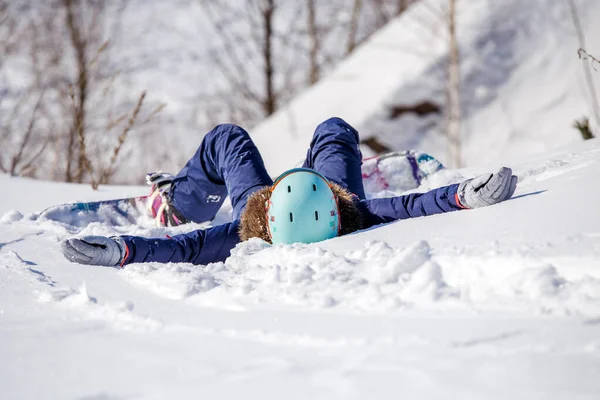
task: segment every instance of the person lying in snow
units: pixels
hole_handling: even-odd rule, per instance
[[[495,174],[485,174],[461,183],[438,188],[427,192],[388,198],[366,199],[363,186],[358,132],[341,118],[330,118],[317,127],[302,168],[292,169],[282,174],[274,183],[266,170],[260,154],[247,132],[239,126],[227,124],[217,126],[205,136],[195,154],[176,176],[160,173],[148,175],[153,184],[152,207],[154,217],[164,225],[177,225],[188,222],[205,222],[213,219],[226,197],[230,197],[233,210],[233,221],[222,225],[165,238],[148,238],[133,236],[106,237],[94,236],[67,239],[60,244],[66,258],[75,263],[112,266],[143,262],[184,262],[204,264],[226,260],[235,245],[255,236],[273,244],[308,243],[321,241],[392,221],[496,204],[510,198],[516,189],[517,181],[510,168],[502,168]]]

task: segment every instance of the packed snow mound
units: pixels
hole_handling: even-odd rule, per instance
[[[500,160],[521,160],[533,154],[540,154],[581,140],[580,134],[572,127],[574,120],[587,115],[595,126],[600,126],[600,121],[595,121],[583,68],[589,66],[576,55],[579,45],[568,2],[563,0],[507,1],[473,0],[457,6],[457,32],[460,46],[462,83],[462,151],[464,165],[478,165]],[[329,117],[337,116],[345,119],[358,130],[363,138],[374,136],[394,150],[415,148],[433,155],[448,164],[443,112],[422,117],[409,112],[399,117],[391,117],[393,107],[414,105],[425,100],[443,106],[445,102],[445,81],[448,49],[445,22],[440,18],[447,5],[446,0],[424,0],[413,5],[403,14],[363,44],[326,77],[253,129],[250,134],[263,154],[269,171],[275,175],[291,167],[290,162],[302,160],[316,126]],[[575,0],[587,44],[587,52],[600,55],[600,42],[592,40],[600,36],[600,3],[593,0]],[[600,71],[591,71],[596,90],[600,92]],[[373,151],[363,145],[363,152],[368,156]]]
[[[173,299],[187,299],[197,305],[230,308],[234,306],[244,309],[255,303],[310,308],[337,308],[357,311],[382,312],[414,307],[435,309],[458,308],[558,314],[600,316],[600,279],[588,276],[570,281],[560,275],[553,265],[517,257],[493,260],[496,268],[494,279],[490,279],[484,272],[475,273],[476,267],[451,285],[445,279],[441,266],[432,255],[429,244],[423,240],[405,248],[394,249],[384,242],[367,242],[362,249],[339,255],[317,246],[312,247],[304,245],[272,246],[258,239],[239,244],[225,263],[210,264],[201,269],[190,265],[152,263],[132,265],[120,273],[130,281],[148,288],[158,295]],[[480,269],[486,269],[486,258],[466,256],[453,261],[457,263],[481,263]]]
[[[338,255],[318,247],[310,247],[299,244],[288,246],[272,246],[255,238],[236,247],[227,262],[209,265],[200,272],[195,268],[176,265],[140,265],[122,271],[128,279],[151,287],[157,294],[180,298],[195,296],[196,303],[209,305],[228,304],[261,303],[320,308],[336,307],[370,311],[383,311],[417,303],[428,303],[453,294],[442,279],[440,266],[431,261],[427,242],[420,242],[405,249],[394,250],[384,242],[366,243],[364,249]],[[184,285],[175,277],[180,274],[186,276]]]

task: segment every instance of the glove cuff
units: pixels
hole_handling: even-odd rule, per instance
[[[117,236],[114,237],[111,237],[116,243],[118,245],[120,253],[120,257],[118,261],[115,265],[119,265],[122,268],[129,255],[129,250],[126,244],[123,239]]]
[[[472,179],[469,179],[459,184],[457,191],[455,195],[455,200],[457,204],[460,208],[466,209],[470,209],[473,208],[469,206],[466,201],[465,196],[466,191],[466,187],[468,184]]]

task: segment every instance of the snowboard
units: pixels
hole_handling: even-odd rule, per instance
[[[418,188],[423,180],[444,168],[442,164],[433,157],[425,153],[413,150],[408,150],[388,153],[364,159],[362,166],[362,177],[367,197],[382,197],[387,192],[397,193]],[[95,222],[107,223],[114,226],[136,224],[142,216],[149,215],[148,204],[150,195],[90,202],[77,202],[52,206],[42,211],[38,216],[38,220],[53,220],[73,226],[83,227]]]
[[[81,202],[62,204],[48,207],[38,215],[38,220],[51,220],[61,222],[73,226],[83,227],[95,222],[99,222],[117,226],[135,224],[138,222],[139,217],[149,213],[147,210],[147,203],[150,196],[149,195],[135,197],[105,200],[90,202]]]
[[[404,151],[393,152],[369,158],[363,160],[362,169],[363,184],[368,197],[382,196],[387,192],[399,193],[418,188],[427,177],[445,168],[440,162],[429,154],[414,150],[406,150]]]

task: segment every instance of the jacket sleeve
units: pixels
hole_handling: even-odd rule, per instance
[[[203,230],[198,230],[168,238],[147,238],[135,236],[121,236],[127,247],[127,253],[123,265],[145,262],[186,262],[203,265],[213,262],[225,261],[231,251],[240,240],[238,233],[239,221],[235,221]]]
[[[379,224],[391,222],[396,220],[438,214],[463,209],[457,201],[456,196],[458,184],[438,188],[425,193],[416,193],[402,196],[387,198],[380,198],[360,201],[364,215],[366,228]]]

